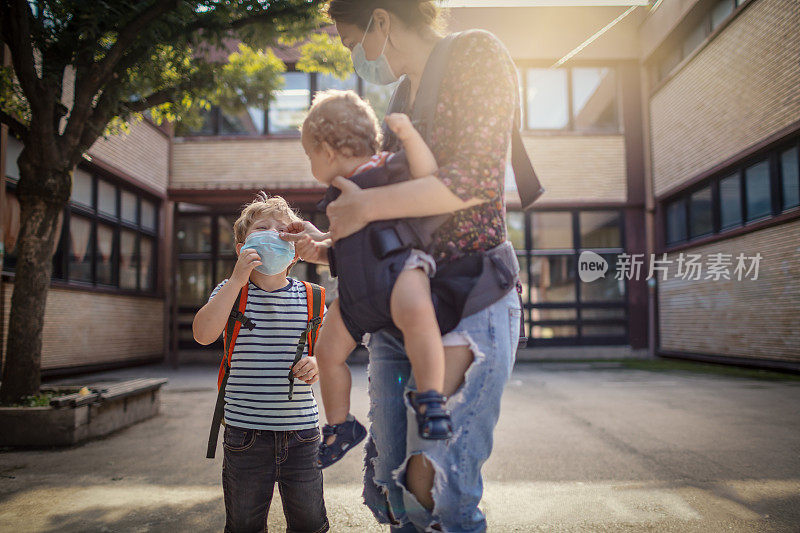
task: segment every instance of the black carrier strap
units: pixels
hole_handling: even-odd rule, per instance
[[[434,123],[436,107],[439,99],[439,92],[453,45],[458,38],[475,30],[468,30],[463,32],[452,33],[441,39],[432,52],[425,67],[410,116],[412,122],[425,139],[428,140],[430,125]],[[535,173],[520,133],[521,119],[519,95],[517,91],[516,98],[514,124],[512,129],[511,150],[511,163],[523,211],[530,209],[535,201],[544,193],[544,189]],[[410,89],[410,83],[405,77],[391,97],[386,114],[394,112],[407,112]],[[399,143],[384,122],[383,130],[385,142],[384,148],[394,151],[399,150]]]
[[[229,347],[231,346],[236,322],[240,322],[251,331],[255,327],[255,323],[239,311],[243,290],[240,290],[235,302],[229,315],[223,343],[223,357],[224,373],[218,389],[218,394],[213,415],[207,448],[207,458],[214,458],[218,440],[219,429],[224,417],[225,394],[225,390],[230,371],[230,366],[228,360]]]
[[[322,321],[322,311],[324,303],[322,296],[322,288],[318,285],[310,283],[312,291],[311,297],[312,299],[312,316],[309,320],[304,330],[300,335],[294,359],[288,373],[289,386],[288,399],[292,401],[293,395],[294,379],[293,370],[294,366],[301,360],[309,332],[314,339]],[[309,357],[313,357],[316,342],[311,342],[309,346]]]

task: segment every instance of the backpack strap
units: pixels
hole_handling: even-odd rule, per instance
[[[435,114],[442,82],[446,73],[446,67],[456,41],[463,36],[482,30],[468,30],[449,34],[441,39],[434,48],[427,61],[410,115],[411,121],[429,145],[431,126],[435,120]],[[523,210],[528,210],[537,199],[544,193],[544,189],[535,173],[520,133],[521,121],[521,104],[518,90],[515,96],[515,115],[512,129],[511,150],[511,163],[519,196]],[[410,89],[409,79],[404,78],[398,86],[389,103],[387,114],[394,112],[407,112]],[[399,143],[385,122],[383,129],[386,148],[399,149]]]
[[[213,415],[207,450],[207,458],[214,458],[218,439],[219,429],[223,421],[225,389],[230,372],[230,366],[236,339],[242,324],[250,330],[254,329],[255,323],[248,317],[244,315],[247,303],[248,283],[240,291],[229,315],[223,338],[223,356],[220,366],[218,377],[218,394]]]
[[[308,356],[313,358],[315,345],[323,318],[324,313],[325,291],[323,287],[309,282],[303,281],[306,291],[307,298],[308,320],[306,327],[300,335],[298,341],[297,347],[294,359],[288,373],[289,387],[288,398],[290,401],[293,397],[294,378],[293,368],[302,358],[306,342],[308,343]]]

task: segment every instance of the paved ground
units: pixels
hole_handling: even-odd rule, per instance
[[[585,364],[519,364],[506,393],[493,456],[484,467],[486,489],[483,504],[492,531],[800,531],[800,382],[767,380],[673,370],[631,369],[617,362]],[[0,452],[0,531],[221,531],[224,522],[220,478],[221,459],[204,460],[206,433],[214,398],[215,368],[190,366],[176,372],[155,366],[115,372],[112,377],[167,376],[161,416],[105,438],[66,450]],[[360,453],[354,453],[325,473],[326,499],[334,532],[386,531],[376,526],[360,500]],[[355,367],[355,415],[366,416],[365,367]],[[269,523],[273,531],[285,530],[278,500],[274,501]]]

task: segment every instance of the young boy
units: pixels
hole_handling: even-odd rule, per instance
[[[238,258],[231,275],[216,286],[207,302],[197,313],[192,324],[195,341],[208,345],[221,335],[240,290],[247,284],[247,300],[244,314],[255,323],[254,329],[241,326],[234,347],[229,378],[225,389],[223,486],[226,511],[226,532],[264,532],[275,482],[279,484],[288,531],[323,532],[329,529],[323,495],[323,478],[315,463],[319,440],[318,411],[311,387],[317,380],[318,370],[315,357],[304,357],[292,369],[296,378],[290,400],[288,374],[294,360],[299,338],[308,321],[308,296],[304,284],[286,276],[296,259],[292,245],[278,239],[277,232],[300,220],[282,197],[268,197],[263,192],[243,209],[233,228]],[[244,247],[246,242],[260,244],[256,249]]]
[[[444,408],[443,386],[445,349],[443,345],[441,323],[432,303],[429,279],[435,272],[436,264],[431,256],[418,249],[391,252],[380,258],[373,258],[370,244],[349,238],[336,242],[333,250],[339,283],[340,298],[333,302],[324,322],[319,341],[320,385],[328,424],[322,429],[325,440],[320,447],[319,465],[323,468],[337,461],[366,435],[366,429],[349,414],[351,377],[345,360],[364,334],[394,324],[402,334],[418,391],[408,397],[416,412],[420,436],[427,439],[448,439],[452,432],[449,414]],[[403,144],[405,156],[378,151],[381,140],[380,126],[372,109],[352,91],[331,90],[317,95],[302,128],[302,144],[311,164],[312,175],[321,183],[329,185],[336,176],[362,178],[372,169],[386,167],[386,171],[403,180],[432,175],[437,169],[435,158],[406,115],[394,114],[387,117],[386,122]],[[308,238],[298,242],[298,251],[316,246],[323,246],[329,243],[314,243]],[[341,267],[341,260],[350,261],[353,272]],[[336,189],[331,188],[320,206],[324,206]]]

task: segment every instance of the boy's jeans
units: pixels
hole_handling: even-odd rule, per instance
[[[419,439],[415,414],[403,393],[415,388],[408,360],[401,341],[384,330],[371,334],[369,341],[370,434],[366,446],[365,465],[364,500],[379,522],[393,524],[392,531],[408,531],[481,532],[486,530],[486,520],[478,505],[482,497],[483,487],[480,469],[491,453],[494,428],[498,420],[502,393],[513,367],[519,335],[520,307],[517,291],[513,290],[488,308],[462,319],[454,331],[462,332],[468,338],[475,360],[468,369],[463,384],[448,400],[446,406],[451,412],[454,434],[447,442]],[[405,472],[408,456],[421,452],[433,462],[435,473],[433,495],[435,505],[432,513],[426,510],[405,487]]]
[[[323,482],[322,473],[315,464],[320,435],[318,428],[284,431],[245,429],[226,425],[224,433],[223,487],[226,510],[226,521],[225,532],[234,533],[267,532],[267,518],[275,484],[277,481],[287,524],[287,532],[321,533],[329,530],[323,495]]]

